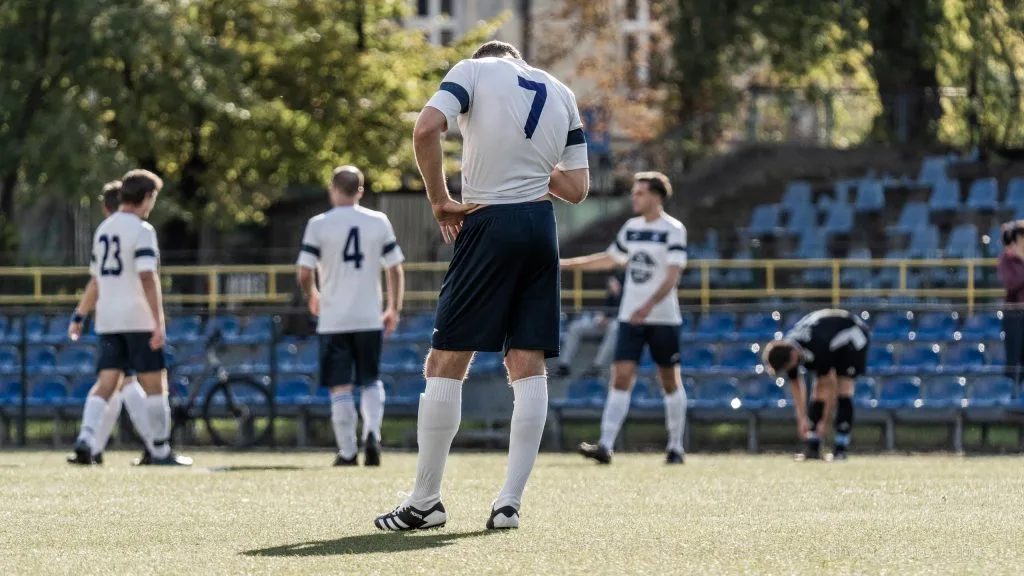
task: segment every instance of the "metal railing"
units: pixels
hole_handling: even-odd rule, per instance
[[[775,298],[802,299],[826,302],[834,306],[849,298],[932,297],[955,300],[971,311],[978,302],[1001,297],[1003,292],[995,277],[996,259],[869,260],[700,260],[690,262],[690,278],[677,293],[682,302],[707,310],[717,303]],[[295,267],[291,265],[221,265],[215,266],[168,266],[161,270],[167,304],[198,305],[213,310],[225,305],[254,304],[280,304],[290,302],[295,292]],[[49,305],[74,303],[88,280],[88,270],[83,267],[0,268],[0,305]],[[423,262],[404,264],[409,280],[406,301],[427,307],[436,301],[446,262]],[[575,271],[563,274],[562,303],[575,312],[604,300],[605,292],[595,280],[600,274]],[[885,287],[842,280],[844,271],[852,269],[895,270],[895,280]],[[911,275],[942,268],[960,272],[955,282],[909,282]],[[715,271],[746,270],[751,272],[751,280],[739,282],[722,280]],[[809,270],[820,270],[828,280],[810,285],[800,275]],[[695,270],[699,276],[698,283],[691,280]]]

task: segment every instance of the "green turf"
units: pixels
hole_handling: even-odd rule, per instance
[[[237,454],[198,452],[195,469],[132,469],[129,452],[108,452],[106,467],[69,467],[58,452],[0,452],[0,574],[85,573],[238,574],[242,573],[447,574],[511,573],[520,574],[855,574],[1016,574],[1024,564],[1024,464],[1019,457],[871,456],[840,463],[796,463],[786,456],[691,456],[684,467],[665,468],[658,455],[617,455],[614,466],[600,468],[572,455],[542,454],[527,493],[520,531],[490,535],[483,530],[489,505],[503,477],[505,460],[502,454],[457,454],[449,460],[444,499],[450,519],[445,529],[411,535],[377,533],[371,519],[399,502],[396,492],[410,489],[416,466],[413,454],[386,454],[382,469],[331,469],[331,453]]]

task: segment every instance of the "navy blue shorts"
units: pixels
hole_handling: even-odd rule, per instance
[[[382,330],[367,331],[319,334],[320,348],[320,386],[331,387],[345,385],[363,386],[375,383],[378,379],[382,346]]]
[[[643,325],[635,326],[627,322],[619,322],[619,327],[614,358],[616,362],[627,361],[636,363],[640,362],[645,344],[649,347],[651,356],[656,365],[666,367],[673,366],[680,363],[680,343],[679,338],[680,326],[666,325]]]
[[[126,375],[158,372],[167,368],[163,349],[154,351],[150,349],[149,342],[152,334],[148,332],[130,332],[124,333],[103,334],[99,335],[100,350],[97,365],[97,372],[114,369],[122,371]]]
[[[441,287],[431,347],[441,350],[495,352],[517,349],[543,351],[546,358],[557,357],[559,350],[560,286],[558,240],[553,207],[550,200],[515,204],[488,206],[468,215],[454,246],[454,255]]]

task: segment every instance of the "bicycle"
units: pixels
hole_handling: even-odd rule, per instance
[[[271,431],[271,391],[268,385],[251,376],[232,374],[224,366],[218,355],[218,349],[223,341],[220,331],[215,331],[208,338],[205,344],[206,361],[200,375],[188,379],[186,397],[172,401],[172,437],[179,438],[191,422],[201,419],[214,445],[242,449],[263,443],[267,440]],[[212,385],[207,385],[212,377],[216,377]],[[195,409],[199,405],[198,416]]]

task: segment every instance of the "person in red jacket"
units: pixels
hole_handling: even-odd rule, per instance
[[[1004,249],[998,260],[997,271],[1006,293],[1003,317],[1004,342],[1006,353],[1006,374],[1016,382],[1020,380],[1024,363],[1024,221],[1014,221],[1003,225],[1002,234]]]

